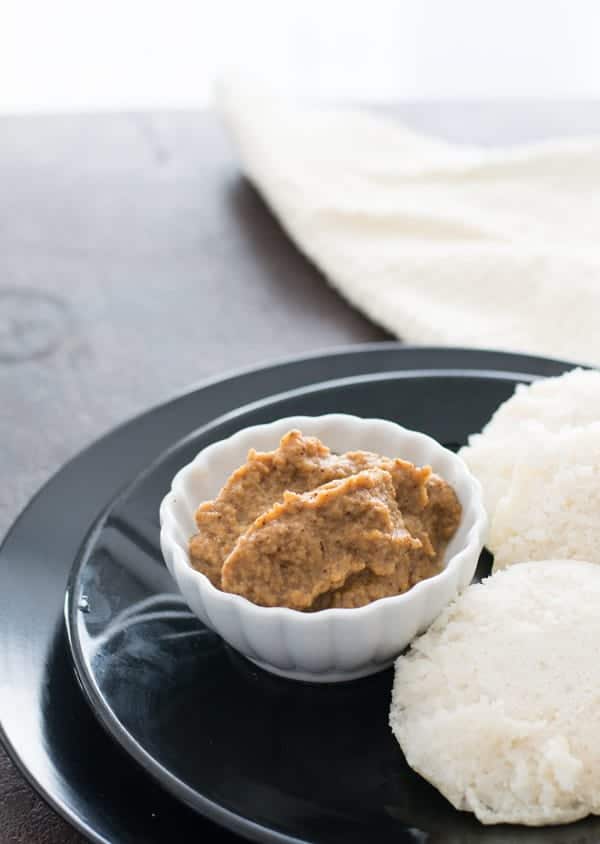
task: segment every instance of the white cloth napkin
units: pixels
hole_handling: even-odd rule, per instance
[[[332,285],[356,307],[407,342],[475,346],[528,352],[600,364],[600,138],[546,142],[500,150],[454,145],[408,130],[392,120],[367,113],[302,106],[281,98],[259,83],[230,78],[218,85],[217,102],[237,144],[245,174],[257,187],[298,247],[320,268]]]

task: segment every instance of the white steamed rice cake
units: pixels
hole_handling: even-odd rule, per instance
[[[389,722],[410,766],[432,783],[458,809],[472,811],[484,824],[517,823],[535,826],[570,822],[600,810],[600,566],[566,560],[517,565],[467,589],[397,661]]]
[[[568,429],[556,434],[540,432],[535,447],[531,449],[526,459],[520,460],[515,467],[508,491],[499,501],[492,520],[488,544],[494,555],[494,571],[523,560],[533,561],[554,558],[562,558],[600,563],[600,422],[585,427]]]
[[[460,455],[483,486],[486,507],[491,518],[500,498],[507,492],[515,464],[526,458],[535,448],[541,433],[555,433],[575,427],[581,427],[600,420],[600,371],[576,369],[558,377],[541,379],[529,385],[523,384],[518,385],[513,396],[501,405],[480,433],[470,436],[468,446],[461,449]]]
[[[494,571],[520,561],[565,557],[600,562],[600,408],[600,371],[576,369],[559,377],[543,379],[528,385],[519,385],[512,397],[500,406],[482,432],[469,437],[469,445],[459,453],[482,485],[485,505],[490,519],[488,546],[494,555]]]

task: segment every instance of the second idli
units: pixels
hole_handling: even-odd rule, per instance
[[[570,822],[600,812],[600,582],[600,566],[571,560],[518,564],[468,588],[397,661],[389,722],[409,765],[429,781],[458,809],[473,812],[483,824],[515,823],[535,826]]]

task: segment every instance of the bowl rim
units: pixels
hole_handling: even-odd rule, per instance
[[[464,559],[477,549],[477,557],[481,551],[488,522],[480,483],[457,454],[446,448],[434,438],[420,431],[416,431],[391,420],[375,417],[364,417],[343,413],[312,415],[298,415],[278,418],[270,422],[244,427],[229,436],[214,442],[202,449],[194,458],[179,469],[172,479],[170,489],[163,498],[159,508],[161,549],[170,572],[175,579],[174,570],[184,565],[186,576],[193,578],[199,589],[223,606],[237,607],[240,612],[256,614],[264,618],[289,618],[300,624],[315,624],[317,619],[359,619],[375,612],[383,605],[391,606],[392,602],[399,609],[414,600],[418,594],[432,588],[433,584],[457,574]],[[178,521],[172,513],[174,500],[186,477],[210,454],[237,440],[241,440],[256,431],[264,431],[286,423],[292,428],[301,427],[303,420],[320,421],[350,420],[355,425],[383,425],[421,442],[458,466],[469,487],[468,503],[461,501],[464,516],[468,509],[473,511],[473,520],[464,538],[464,544],[447,559],[443,569],[435,575],[421,580],[402,594],[382,597],[360,607],[346,608],[330,608],[311,613],[287,607],[265,607],[254,603],[243,596],[218,590],[204,574],[192,567],[188,551],[173,534],[169,527]]]

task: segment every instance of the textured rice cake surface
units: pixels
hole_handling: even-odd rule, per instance
[[[518,823],[532,826],[570,822],[600,810],[600,566],[567,560],[519,564],[467,589],[397,661],[389,722],[410,766],[433,784],[458,809],[472,811],[484,824]]]

